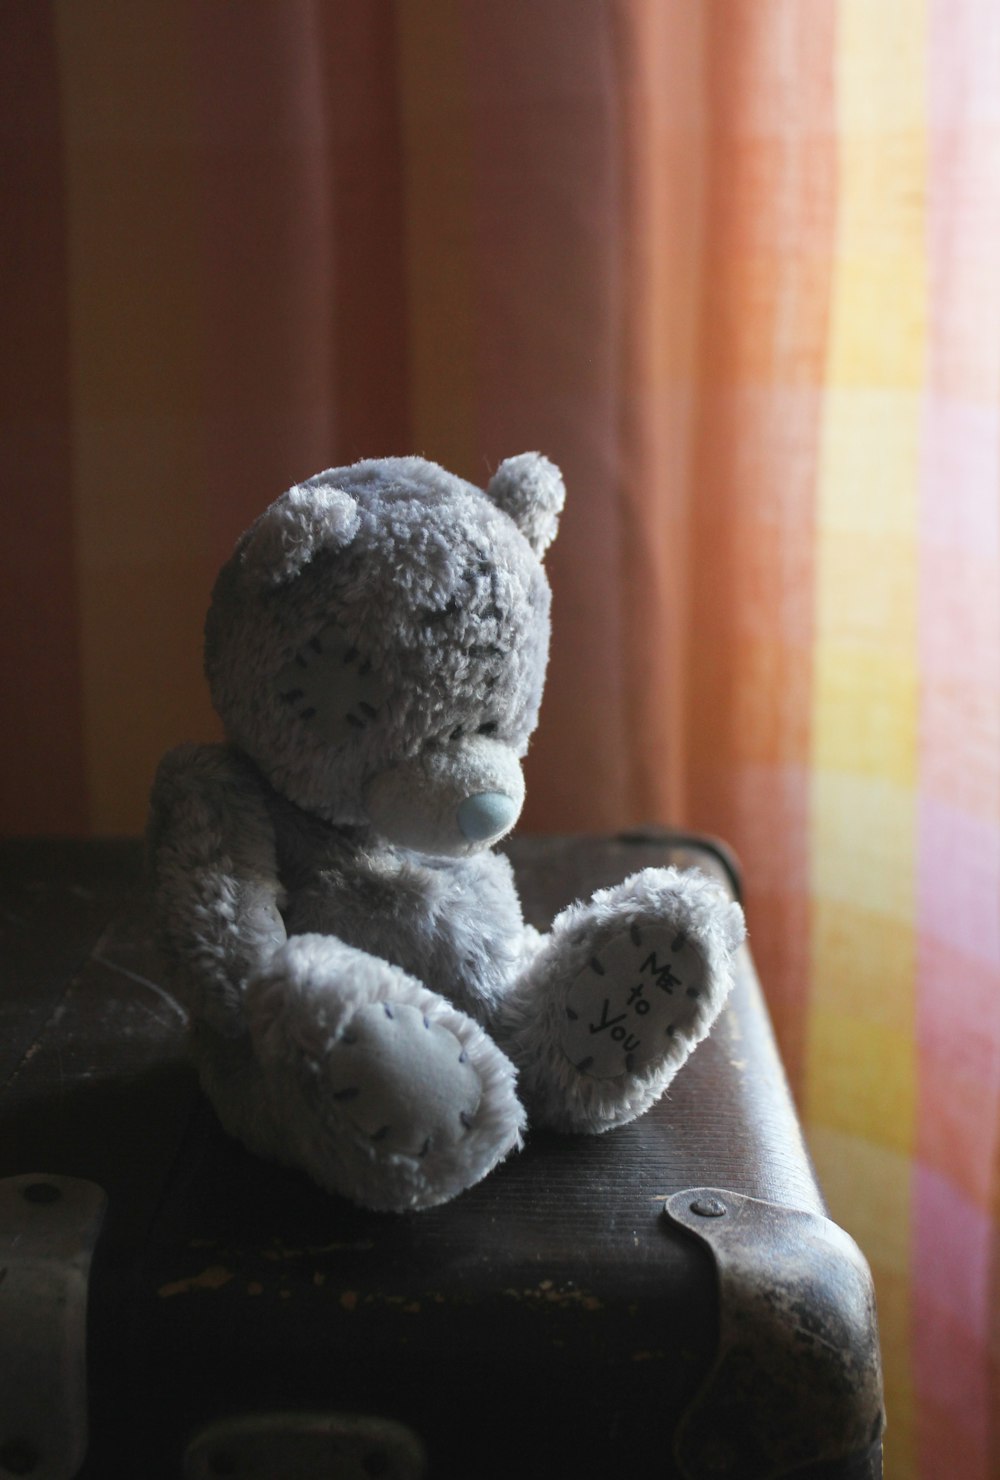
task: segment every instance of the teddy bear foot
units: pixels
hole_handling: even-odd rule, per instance
[[[395,1211],[429,1207],[447,1201],[486,1175],[519,1142],[525,1116],[514,1089],[514,1067],[476,1023],[394,966],[326,939],[306,936],[291,939],[272,962],[256,996],[252,1033],[267,1087],[272,1119],[280,1126],[284,1159],[303,1168],[322,1186],[372,1209]]]
[[[431,1015],[432,1003],[379,1000],[358,1009],[329,1050],[325,1065],[326,1120],[336,1120],[346,1131],[349,1145],[340,1149],[341,1164],[352,1164],[346,1191],[368,1206],[392,1210],[430,1206],[447,1200],[485,1175],[519,1139],[519,1105],[512,1097],[496,1094],[506,1066],[500,1054],[476,1025],[449,1009],[446,1021]],[[499,1103],[506,1098],[506,1116]]]
[[[728,995],[733,979],[733,954],[745,935],[742,912],[708,877],[692,872],[650,868],[562,913],[530,971],[531,987],[517,994],[524,1006],[508,1050],[522,1067],[522,1087],[532,1115],[559,1129],[600,1132],[634,1119],[656,1101],[696,1045],[707,1035]],[[534,1016],[528,1009],[532,993],[540,1006]]]

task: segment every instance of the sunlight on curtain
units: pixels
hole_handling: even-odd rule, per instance
[[[687,702],[707,767],[690,800],[691,817],[732,837],[767,896],[751,914],[814,1153],[835,1214],[859,1239],[875,1268],[886,1359],[889,1475],[996,1475],[996,1239],[1000,1047],[1000,539],[1000,293],[989,265],[1000,244],[1000,17],[989,6],[843,3],[824,9],[829,35],[816,47],[820,6],[719,7],[708,41],[709,77],[738,44],[721,105],[723,212],[706,214],[707,305],[720,292],[701,407],[728,404],[728,445],[699,489],[713,531],[737,514],[722,585],[737,603],[717,618],[726,696],[715,697],[692,668]],[[726,713],[726,751],[713,747],[718,712]]]
[[[889,1480],[986,1480],[1000,1473],[1000,183],[1000,10],[993,0],[321,0],[148,0],[129,11],[66,1],[11,5],[0,19],[0,148],[15,229],[5,250],[11,279],[0,391],[5,485],[21,489],[22,539],[2,547],[0,666],[19,713],[5,730],[3,822],[9,831],[138,831],[156,758],[178,739],[215,733],[200,673],[200,625],[211,577],[237,533],[281,488],[324,465],[417,450],[482,483],[504,455],[539,447],[564,467],[570,504],[551,560],[556,635],[542,726],[528,763],[528,826],[550,830],[612,829],[654,817],[723,834],[744,859],[753,945],[833,1214],[860,1240],[877,1278],[887,1375]]]

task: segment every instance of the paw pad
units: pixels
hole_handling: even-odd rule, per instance
[[[701,954],[684,935],[672,929],[636,923],[598,946],[567,989],[560,1035],[561,1048],[580,1073],[602,1080],[640,1072],[670,1053],[672,1039],[683,1034],[698,1015],[705,992],[706,969]]]
[[[377,1002],[359,1008],[330,1050],[327,1062],[329,1097],[352,1124],[360,1139],[380,1153],[425,1157],[431,1150],[458,1142],[473,1128],[482,1093],[481,1082],[460,1040],[448,1029],[409,1004]]]

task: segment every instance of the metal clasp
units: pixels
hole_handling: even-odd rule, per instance
[[[183,1480],[276,1480],[277,1476],[306,1480],[421,1480],[426,1471],[425,1450],[418,1436],[401,1422],[376,1416],[338,1413],[279,1412],[240,1416],[216,1422],[199,1431],[186,1448],[184,1460]]]
[[[867,1263],[854,1241],[832,1221],[815,1213],[765,1202],[723,1189],[693,1188],[670,1197],[665,1206],[666,1216],[699,1238],[711,1252],[719,1283],[719,1342],[715,1363],[677,1429],[675,1451],[681,1473],[689,1480],[720,1480],[729,1475],[765,1480],[798,1472],[801,1467],[877,1452],[883,1426],[882,1381],[873,1285]]]
[[[105,1193],[96,1184],[82,1179],[46,1174],[27,1174],[0,1180],[0,1478],[31,1476],[31,1480],[70,1480],[82,1466],[87,1443],[86,1312],[90,1264],[106,1206]]]

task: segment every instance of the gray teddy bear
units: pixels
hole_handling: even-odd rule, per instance
[[[328,470],[287,491],[245,532],[217,580],[206,624],[205,669],[229,744],[181,746],[162,760],[153,789],[149,842],[158,932],[175,991],[190,1013],[192,1047],[204,1087],[226,1129],[262,1156],[302,1168],[324,1187],[371,1208],[402,1211],[441,1204],[482,1178],[521,1141],[527,1121],[565,1131],[601,1132],[631,1120],[651,1106],[718,1015],[731,985],[733,956],[744,935],[742,912],[713,881],[696,873],[650,868],[561,912],[546,936],[524,924],[509,861],[492,847],[515,823],[523,802],[522,758],[536,724],[548,654],[550,590],[541,559],[555,535],[565,491],[559,470],[538,453],[505,460],[484,491],[420,458],[389,458]]]

